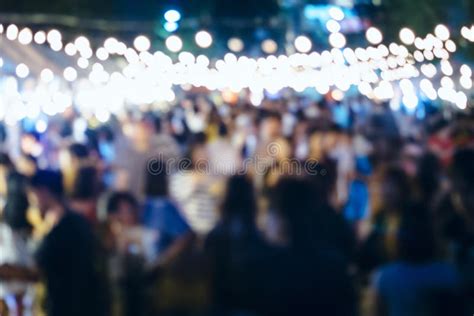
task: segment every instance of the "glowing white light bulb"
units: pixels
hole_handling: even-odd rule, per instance
[[[140,52],[149,50],[151,46],[151,43],[147,36],[142,35],[135,37],[134,43],[133,43],[135,48]]]
[[[53,73],[50,69],[46,68],[42,70],[40,74],[40,77],[43,82],[47,83],[51,82],[54,78],[54,74]]]
[[[117,49],[117,45],[118,43],[117,39],[113,37],[108,37],[104,42],[104,47],[107,51],[107,52],[111,54],[116,53]]]
[[[29,74],[29,70],[28,66],[22,63],[20,63],[16,68],[16,73],[19,78],[26,78]]]
[[[8,26],[6,30],[6,35],[7,39],[12,40],[16,40],[18,35],[19,31],[17,26],[13,24],[12,24]]]
[[[456,45],[453,40],[448,39],[445,43],[446,50],[452,53],[454,53],[456,50]]]
[[[415,35],[413,31],[411,29],[407,28],[402,28],[400,31],[399,35],[401,42],[407,45],[411,45],[414,43],[415,39]]]
[[[18,39],[21,44],[26,45],[32,42],[33,38],[33,36],[32,32],[29,28],[25,28],[21,30],[18,35]]]
[[[455,102],[456,106],[460,109],[465,109],[467,106],[467,97],[465,93],[461,91],[459,91],[458,93],[457,91],[455,98]]]
[[[85,57],[80,57],[79,59],[78,57],[77,64],[78,66],[83,69],[87,68],[89,66],[89,62],[88,59],[84,58]]]
[[[96,56],[99,60],[104,61],[108,59],[109,58],[109,54],[107,50],[103,47],[99,47],[96,52]]]
[[[459,80],[460,84],[463,88],[467,90],[471,89],[473,85],[472,80],[469,76],[463,76],[465,75],[461,76]]]
[[[329,37],[329,41],[330,45],[336,48],[341,48],[345,46],[346,44],[346,40],[343,34],[341,33],[331,33]]]
[[[371,27],[367,29],[366,33],[366,37],[369,42],[370,43],[375,45],[381,43],[383,39],[383,36],[380,30],[374,27]]]
[[[186,65],[190,65],[194,64],[195,60],[195,56],[191,53],[190,52],[182,51],[178,56],[179,61],[184,64]]]
[[[339,32],[341,28],[340,24],[335,20],[331,19],[326,22],[326,29],[331,33]]]
[[[183,44],[182,39],[175,35],[172,35],[167,38],[165,43],[167,48],[172,52],[179,52],[182,48]]]
[[[450,32],[448,28],[444,25],[442,24],[440,24],[435,27],[435,31],[434,32],[436,36],[437,37],[442,40],[445,41],[450,38]]]
[[[76,46],[72,43],[68,43],[67,45],[66,43],[64,50],[66,54],[70,56],[74,56],[77,52],[77,50]]]
[[[174,22],[174,23],[178,22],[181,18],[181,15],[179,11],[172,9],[167,11],[166,11],[164,15],[165,20],[169,22]]]
[[[71,82],[75,80],[76,80],[77,76],[77,72],[74,68],[70,67],[66,67],[63,73],[64,77],[67,81]]]
[[[43,31],[39,31],[35,33],[34,38],[35,43],[40,44],[44,44],[46,41],[46,33]]]
[[[308,37],[304,36],[301,35],[296,38],[294,42],[295,47],[297,50],[298,51],[302,53],[307,53],[311,50],[312,46],[311,40]]]
[[[329,14],[333,19],[338,21],[343,20],[345,16],[344,13],[341,8],[337,7],[331,7],[329,10]]]
[[[211,46],[213,41],[211,34],[208,32],[203,30],[198,32],[197,32],[195,36],[195,41],[198,46],[202,48],[207,48]]]
[[[471,77],[472,75],[472,71],[470,67],[468,65],[464,64],[460,67],[460,72],[462,76],[464,76]]]
[[[54,29],[52,30],[50,30],[47,34],[47,40],[50,44],[54,45],[58,45],[55,43],[57,43],[61,42],[62,38],[62,36],[60,32],[58,30]]]
[[[89,40],[85,37],[84,36],[80,36],[75,39],[74,44],[79,51],[86,50],[84,49],[90,48],[90,44]]]

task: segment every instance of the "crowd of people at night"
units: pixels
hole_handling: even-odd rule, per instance
[[[468,111],[461,113],[426,104],[415,113],[391,109],[388,102],[376,102],[356,95],[337,102],[329,97],[314,101],[307,97],[290,96],[264,99],[258,107],[242,98],[217,105],[207,94],[190,93],[169,111],[132,111],[103,123],[90,118],[87,124],[72,110],[51,121],[44,132],[31,131],[24,125],[12,135],[12,128],[0,123],[0,315],[98,316],[187,315],[386,315],[393,316],[472,315],[474,311],[474,115]]]

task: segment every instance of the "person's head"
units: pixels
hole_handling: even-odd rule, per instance
[[[428,199],[433,198],[437,191],[439,187],[440,181],[441,165],[438,159],[434,154],[430,153],[425,153],[419,160],[417,164],[417,175],[416,175],[418,187],[421,198],[429,202]]]
[[[397,166],[386,166],[379,175],[377,183],[374,182],[371,188],[374,200],[374,206],[378,210],[399,212],[403,210],[404,207],[412,202],[412,192],[410,183],[408,177],[404,171],[404,170]]]
[[[254,222],[257,210],[254,188],[250,179],[244,175],[235,175],[230,177],[227,183],[227,186],[221,209],[221,216],[223,221],[232,218],[239,218],[248,223],[252,223]]]
[[[401,260],[407,261],[413,263],[420,263],[429,261],[434,259],[436,255],[436,240],[432,223],[429,213],[419,209],[411,209],[403,214],[397,237],[397,241],[398,255]]]
[[[312,207],[313,193],[310,183],[305,178],[291,177],[285,177],[280,180],[277,185],[274,192],[274,204],[278,213],[285,224],[288,239],[293,246],[305,245],[311,241],[313,218],[313,205]]]
[[[35,175],[30,179],[30,184],[32,203],[36,205],[40,211],[43,217],[52,207],[62,204],[63,196],[63,187],[62,176],[60,172],[49,170],[38,170]]]
[[[189,150],[187,155],[189,160],[191,164],[191,168],[201,168],[205,166],[208,160],[208,153],[206,145],[206,137],[204,133],[199,133],[194,135],[193,136],[189,146]]]
[[[268,112],[263,115],[260,122],[260,135],[263,141],[271,140],[281,136],[282,132],[282,119],[280,114],[276,112]]]
[[[132,135],[132,139],[135,145],[138,145],[138,147],[144,146],[144,144],[148,144],[149,140],[149,139],[155,132],[155,122],[149,117],[145,117],[135,123],[134,127],[134,131]]]
[[[133,225],[137,222],[137,218],[138,204],[135,198],[132,193],[126,192],[115,192],[110,195],[107,201],[107,216],[112,225],[115,224],[119,224],[123,226],[129,226]]]
[[[30,229],[32,225],[28,222],[27,215],[27,211],[29,207],[26,190],[27,180],[24,176],[16,172],[13,172],[8,175],[7,184],[8,190],[6,198],[6,203],[3,212],[3,221],[13,229],[15,230]]]
[[[78,171],[76,176],[71,194],[72,199],[84,200],[93,198],[97,196],[99,192],[99,182],[97,172],[94,167],[81,167]]]
[[[20,148],[23,153],[30,154],[39,154],[41,151],[41,147],[39,143],[39,134],[32,132],[22,133],[20,140]]]
[[[314,203],[320,206],[327,206],[331,204],[336,186],[337,176],[337,166],[335,161],[331,159],[327,159],[326,161],[322,162],[315,162],[308,161],[305,165],[307,169],[307,177],[314,195]]]
[[[80,160],[87,159],[89,156],[90,151],[86,145],[78,143],[73,143],[75,144],[71,144],[68,148],[69,154],[70,152],[71,157]]]
[[[89,157],[89,150],[87,146],[83,144],[78,143],[74,143],[67,147],[68,148],[63,148],[60,152],[59,161],[61,170],[75,169],[79,168],[80,164]]]
[[[327,153],[334,149],[340,140],[342,135],[340,127],[335,124],[332,124],[325,132],[323,138],[323,151]]]
[[[164,197],[168,196],[168,179],[167,174],[166,165],[163,161],[159,160],[154,160],[149,162],[145,171],[145,186],[144,190],[147,197]]]

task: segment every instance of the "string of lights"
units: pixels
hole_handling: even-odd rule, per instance
[[[314,51],[311,40],[304,35],[297,36],[293,43],[297,53],[275,56],[277,43],[269,39],[262,41],[262,49],[268,56],[257,58],[236,55],[244,48],[244,42],[238,38],[231,38],[228,42],[230,52],[220,59],[213,59],[203,54],[196,55],[183,49],[183,40],[177,35],[170,35],[164,42],[169,53],[158,51],[153,52],[151,40],[145,35],[138,35],[129,46],[125,42],[112,37],[105,39],[102,45],[94,48],[88,38],[82,35],[65,44],[60,30],[38,31],[34,33],[27,27],[21,29],[15,24],[4,26],[0,24],[0,38],[9,41],[17,41],[23,45],[44,45],[56,53],[65,54],[71,62],[59,75],[47,67],[34,77],[26,63],[16,65],[15,72],[7,75],[1,88],[4,92],[0,98],[0,117],[12,124],[26,117],[35,119],[44,114],[51,116],[62,112],[73,105],[86,117],[94,116],[104,122],[113,114],[121,114],[128,105],[153,104],[168,106],[176,100],[174,86],[188,89],[192,86],[232,93],[238,93],[244,89],[250,89],[252,103],[259,105],[265,93],[275,94],[288,87],[300,93],[309,88],[322,95],[330,93],[333,98],[340,99],[353,88],[369,98],[379,100],[391,100],[392,109],[397,109],[401,102],[407,109],[415,110],[421,98],[446,101],[463,110],[467,105],[467,96],[472,88],[472,69],[465,63],[455,70],[456,64],[449,59],[458,49],[449,29],[441,24],[423,38],[418,36],[410,29],[404,28],[399,32],[400,43],[383,44],[383,33],[375,27],[367,28],[365,35],[369,45],[365,47],[350,48],[344,35],[340,33],[336,24],[328,22],[330,50]],[[195,35],[195,43],[203,50],[213,45],[212,33],[201,29]],[[461,27],[460,36],[469,42],[474,42],[474,25]],[[332,22],[341,18],[339,12],[332,12]],[[179,17],[170,13],[169,20],[177,22]],[[4,62],[0,56],[0,72]]]

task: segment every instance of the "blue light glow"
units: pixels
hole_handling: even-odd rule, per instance
[[[178,25],[176,22],[166,22],[164,25],[164,29],[168,32],[173,32],[177,30],[179,26]]]

